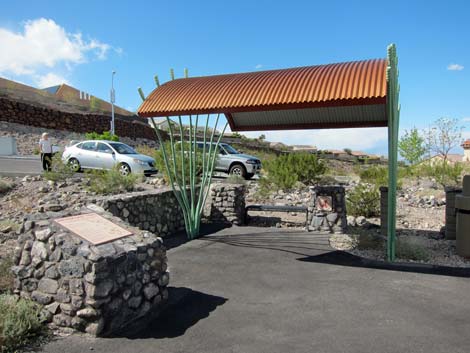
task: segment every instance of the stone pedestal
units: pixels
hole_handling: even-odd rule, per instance
[[[454,187],[445,187],[446,198],[445,221],[445,238],[448,240],[456,240],[456,213],[455,204],[456,196],[462,194],[462,189]]]
[[[345,189],[341,186],[316,186],[311,189],[312,197],[312,201],[309,207],[309,230],[313,231],[317,231],[337,233],[342,233],[346,232],[347,226],[347,222],[345,200]]]
[[[210,221],[217,223],[227,223],[239,225],[244,224],[245,210],[245,200],[246,186],[241,184],[231,184],[219,183],[213,185],[211,189],[211,198]]]
[[[381,234],[386,236],[388,232],[387,227],[388,229],[388,187],[384,186],[379,187],[380,193],[380,224]]]
[[[44,306],[44,312],[53,325],[84,331],[96,336],[109,334],[120,330],[130,323],[152,312],[157,312],[168,297],[167,287],[169,280],[167,269],[166,249],[163,245],[162,239],[150,233],[125,225],[116,218],[106,217],[115,223],[131,231],[132,235],[104,244],[95,246],[50,221],[30,222],[28,231],[18,238],[18,245],[15,251],[15,265],[12,270],[15,276],[15,290],[20,296],[33,299]]]

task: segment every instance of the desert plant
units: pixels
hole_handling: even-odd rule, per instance
[[[416,128],[414,128],[409,131],[405,131],[404,135],[400,139],[398,145],[398,149],[400,154],[410,165],[414,165],[420,162],[423,158],[426,152],[425,141]]]
[[[415,171],[421,174],[435,179],[437,183],[444,187],[451,186],[460,185],[462,180],[462,176],[464,169],[463,163],[450,163],[443,160],[441,161],[435,161],[432,163],[426,163],[420,166],[420,168]]]
[[[362,250],[384,250],[385,248],[385,239],[379,235],[369,233],[365,231],[358,234],[358,235],[356,239],[357,245],[356,244],[357,249]]]
[[[141,176],[134,174],[130,174],[126,176],[122,175],[117,167],[113,168],[114,169],[103,171],[93,170],[86,172],[90,179],[90,182],[88,186],[88,190],[95,193],[100,194],[116,194],[124,192],[128,192],[134,190],[135,186],[137,182]]]
[[[380,194],[378,190],[375,186],[369,184],[361,183],[353,189],[346,194],[346,201],[348,214],[355,216],[360,216],[371,217],[379,215],[380,211]]]
[[[16,352],[17,349],[31,342],[32,340],[45,333],[45,326],[41,317],[41,306],[33,301],[25,299],[9,294],[2,294],[0,297],[0,344],[2,352]]]
[[[48,180],[55,181],[53,182],[63,181],[73,176],[74,172],[68,164],[63,161],[60,152],[53,155],[51,163],[51,170],[43,173],[44,178]]]
[[[11,292],[13,288],[13,280],[14,282],[13,274],[11,271],[11,267],[13,266],[13,262],[11,258],[7,257],[5,258],[0,258],[0,293]]]
[[[240,184],[244,185],[247,183],[245,179],[239,175],[231,174],[225,179],[225,183],[232,184]]]
[[[90,132],[85,134],[86,139],[89,140],[100,140],[117,141],[115,142],[119,141],[119,137],[117,135],[113,134],[109,131],[104,131],[104,132],[100,134],[96,132]]]
[[[422,242],[418,238],[414,238],[398,237],[396,244],[396,256],[399,258],[408,260],[419,261],[428,261],[430,257],[429,251],[425,247]]]
[[[307,185],[312,185],[316,183],[321,175],[325,173],[327,169],[326,164],[315,155],[307,153],[291,153],[278,156],[278,157],[264,163],[264,168],[266,172],[268,182],[279,188],[285,189],[289,189],[293,188],[297,181]]]
[[[0,179],[0,194],[2,194],[6,193],[12,189],[13,188],[13,184],[12,183],[5,180]]]

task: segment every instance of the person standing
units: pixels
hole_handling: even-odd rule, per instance
[[[48,133],[43,133],[39,142],[39,147],[41,154],[41,158],[42,166],[44,171],[49,171],[51,170],[52,158],[52,143],[49,139],[49,137]]]

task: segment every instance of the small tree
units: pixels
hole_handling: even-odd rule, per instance
[[[263,134],[258,137],[258,138],[260,141],[264,141],[266,138],[267,137]]]
[[[452,149],[460,145],[461,141],[463,127],[458,125],[459,121],[458,119],[444,118],[444,117],[437,120],[434,127],[426,131],[426,142],[428,150],[433,152],[442,157],[444,163],[447,163],[449,154]]]
[[[349,155],[353,154],[352,153],[352,150],[349,148],[344,148],[343,151],[347,153]]]
[[[414,128],[409,131],[405,131],[405,134],[401,138],[398,143],[398,147],[400,154],[410,165],[414,165],[420,162],[423,158],[425,154],[426,150],[424,138],[421,136],[416,128]]]

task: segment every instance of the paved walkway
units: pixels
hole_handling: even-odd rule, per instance
[[[54,341],[42,348],[47,352],[111,352],[116,353],[143,352],[317,352],[404,352],[449,353],[470,351],[470,279],[464,278],[373,269],[349,266],[343,255],[329,248],[326,236],[316,236],[309,233],[291,233],[264,228],[234,227],[219,232],[212,236],[187,243],[169,251],[168,255],[172,277],[173,294],[183,296],[181,302],[171,310],[156,324],[137,334],[124,337],[94,339],[78,335]]]

